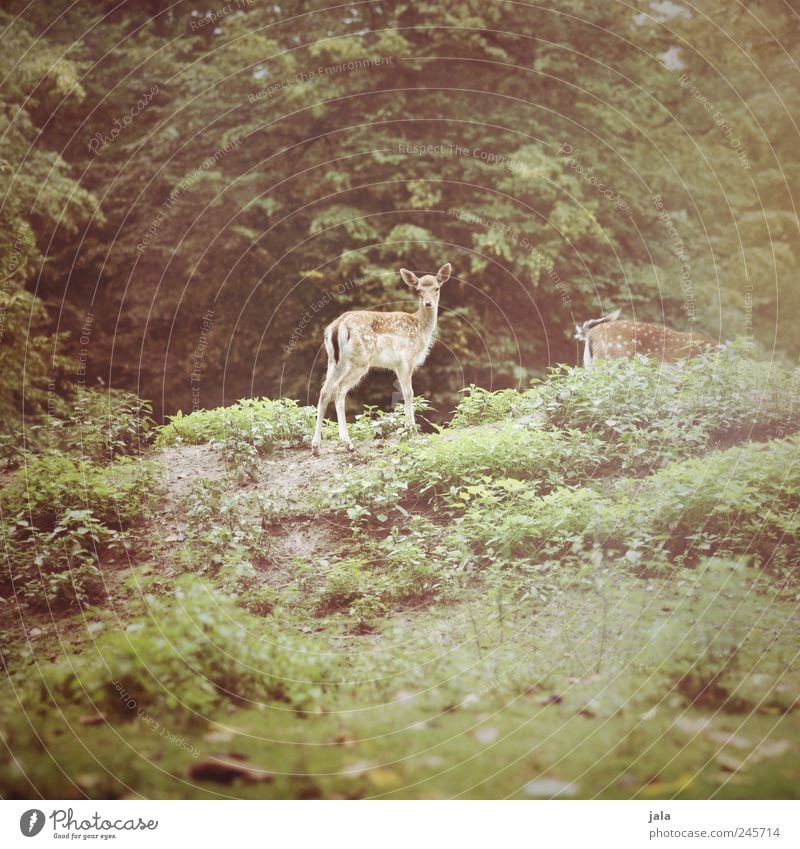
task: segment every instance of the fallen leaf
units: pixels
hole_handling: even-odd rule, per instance
[[[273,782],[273,775],[265,770],[224,759],[211,756],[192,765],[188,771],[189,777],[196,780],[205,781],[213,781],[218,783],[229,784],[238,778],[248,783]]]
[[[785,739],[777,739],[775,740],[766,740],[757,746],[751,757],[752,761],[757,763],[779,757],[788,752],[791,747],[790,741]]]
[[[364,774],[371,769],[375,768],[374,762],[367,761],[361,760],[363,761],[358,761],[346,767],[342,771],[342,775],[349,777],[357,777]]]
[[[673,723],[673,727],[690,734],[697,734],[703,732],[711,723],[711,719],[705,718],[693,719],[685,716],[679,718]]]
[[[234,739],[234,733],[228,730],[214,730],[203,735],[203,739],[209,742],[228,742]]]
[[[731,772],[736,772],[743,767],[744,763],[741,759],[735,757],[723,751],[715,754],[714,759],[722,768]]]
[[[399,702],[408,701],[412,699],[416,695],[412,692],[404,690],[400,690],[395,694],[394,699],[395,702]]]
[[[396,772],[390,769],[384,768],[379,768],[368,771],[367,776],[371,783],[380,788],[384,788],[394,786],[402,782],[402,777]]]
[[[474,730],[473,735],[478,742],[487,745],[493,743],[499,736],[499,731],[497,728],[489,726],[484,726]]]
[[[100,782],[100,776],[94,773],[83,773],[76,776],[76,784],[84,790],[90,791]]]
[[[732,746],[739,749],[747,750],[752,748],[752,743],[746,738],[725,732],[724,731],[707,731],[705,735],[710,741],[722,746]]]
[[[104,715],[98,713],[94,714],[82,715],[78,720],[80,724],[90,726],[102,724],[106,722]]]
[[[524,791],[527,795],[539,798],[570,797],[576,796],[579,792],[579,788],[576,784],[552,778],[542,778],[531,782],[526,785]]]

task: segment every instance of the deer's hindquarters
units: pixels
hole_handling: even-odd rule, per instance
[[[713,343],[708,339],[698,334],[679,332],[661,325],[629,321],[614,321],[595,326],[584,333],[585,345],[584,364],[589,365],[597,359],[630,358],[638,354],[646,355],[662,362],[672,362],[696,355]]]

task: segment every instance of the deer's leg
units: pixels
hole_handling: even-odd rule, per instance
[[[416,427],[415,421],[413,397],[412,376],[412,371],[403,369],[397,372],[398,378],[403,396],[404,404],[404,411],[408,428],[412,430]]]
[[[361,380],[368,370],[368,367],[353,366],[335,381],[334,388],[335,404],[339,429],[339,437],[349,450],[355,450],[348,434],[345,410],[346,397],[349,391]]]
[[[589,340],[587,338],[584,343],[585,347],[584,349],[583,362],[585,368],[590,368],[592,364],[592,358]]]
[[[329,367],[325,380],[321,389],[318,403],[316,428],[314,434],[311,445],[312,451],[315,455],[319,455],[319,451],[322,437],[322,427],[325,413],[330,402],[333,396],[334,380],[334,367]]]

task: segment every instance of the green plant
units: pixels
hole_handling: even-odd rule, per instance
[[[595,437],[578,432],[557,432],[532,429],[526,422],[508,421],[473,428],[466,432],[452,431],[419,438],[398,447],[388,456],[368,467],[352,470],[330,494],[329,507],[345,513],[353,522],[366,521],[385,523],[392,511],[405,515],[415,506],[431,504],[435,509],[460,509],[482,488],[490,488],[496,478],[524,480],[528,489],[541,493],[561,485],[589,480],[615,463],[615,449]]]
[[[300,407],[296,401],[286,399],[272,400],[264,397],[241,400],[230,407],[195,411],[187,415],[180,412],[170,418],[169,423],[158,429],[156,440],[157,447],[166,447],[179,444],[198,444],[215,440],[220,443],[230,436],[233,431],[239,439],[246,438],[257,448],[269,452],[275,442],[282,441],[298,445],[310,433],[315,417],[315,409],[311,407]]]
[[[126,631],[102,635],[95,643],[95,661],[69,659],[45,671],[40,699],[47,705],[50,692],[56,698],[90,705],[111,716],[134,717],[137,709],[164,709],[187,720],[199,719],[228,701],[251,703],[276,700],[299,708],[316,702],[323,693],[323,671],[315,657],[276,632],[266,631],[263,620],[253,619],[236,606],[234,599],[197,580],[181,580],[172,598],[149,598],[148,619],[129,626]]]
[[[800,530],[800,437],[795,436],[782,440],[748,444],[673,463],[646,479],[623,479],[605,494],[586,487],[573,489],[561,488],[541,497],[525,491],[516,492],[512,498],[497,499],[494,489],[474,498],[461,521],[448,532],[452,546],[469,544],[477,558],[490,562],[516,563],[520,560],[566,558],[579,562],[597,545],[623,558],[635,568],[660,568],[669,563],[692,564],[709,555],[739,555],[752,558],[763,568],[787,567],[793,561]]]
[[[263,617],[269,615],[275,608],[278,605],[280,597],[278,592],[272,587],[268,586],[261,586],[238,594],[238,602],[247,610],[254,615]]]
[[[66,449],[94,462],[109,462],[120,455],[139,455],[152,439],[155,423],[151,417],[153,404],[139,398],[134,394],[120,390],[94,390],[80,389],[72,405],[68,419],[62,429],[62,439]]]
[[[110,526],[124,527],[142,519],[155,501],[160,478],[153,464],[123,456],[107,466],[97,466],[90,462],[55,453],[49,453],[32,459],[28,457],[25,465],[16,472],[9,486],[0,493],[0,502],[4,515],[25,518],[32,526],[42,530],[52,530],[65,510],[76,509],[91,509],[98,520]]]
[[[104,583],[99,561],[103,554],[120,548],[123,544],[122,536],[98,520],[90,510],[67,510],[51,531],[39,531],[22,518],[4,526],[8,571],[7,578],[3,581],[17,597],[32,607],[45,608],[63,608],[73,606],[85,606],[104,597]]]
[[[527,394],[519,409],[539,410],[547,427],[555,429],[571,428],[590,433],[615,446],[622,470],[629,473],[647,473],[674,459],[693,455],[717,444],[787,435],[800,429],[800,411],[791,374],[776,362],[757,362],[752,347],[742,342],[660,369],[643,357],[601,361],[590,369],[559,367]]]
[[[186,540],[176,556],[179,565],[205,575],[218,577],[224,589],[230,591],[244,590],[253,587],[257,576],[256,567],[265,562],[270,547],[264,526],[266,519],[274,516],[274,504],[259,493],[229,492],[221,481],[196,481],[182,498],[187,523]]]
[[[510,418],[517,418],[531,413],[531,400],[532,390],[523,393],[513,389],[490,391],[471,384],[465,389],[450,421],[450,427],[459,428],[481,425]]]

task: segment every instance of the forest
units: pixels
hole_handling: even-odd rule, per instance
[[[0,186],[0,513],[4,553],[0,583],[0,794],[4,798],[797,798],[800,459],[800,219],[800,9],[796,0],[456,1],[208,0],[4,0],[0,5]],[[413,376],[418,432],[404,427],[401,388],[393,373],[374,369],[347,399],[353,453],[338,445],[336,424],[326,420],[320,457],[309,450],[326,363],[323,330],[346,310],[414,311],[417,302],[399,270],[432,275],[447,262],[453,271],[441,294],[434,347]],[[586,370],[575,327],[619,308],[623,318],[706,336],[715,347],[668,368],[641,356],[608,360]]]

